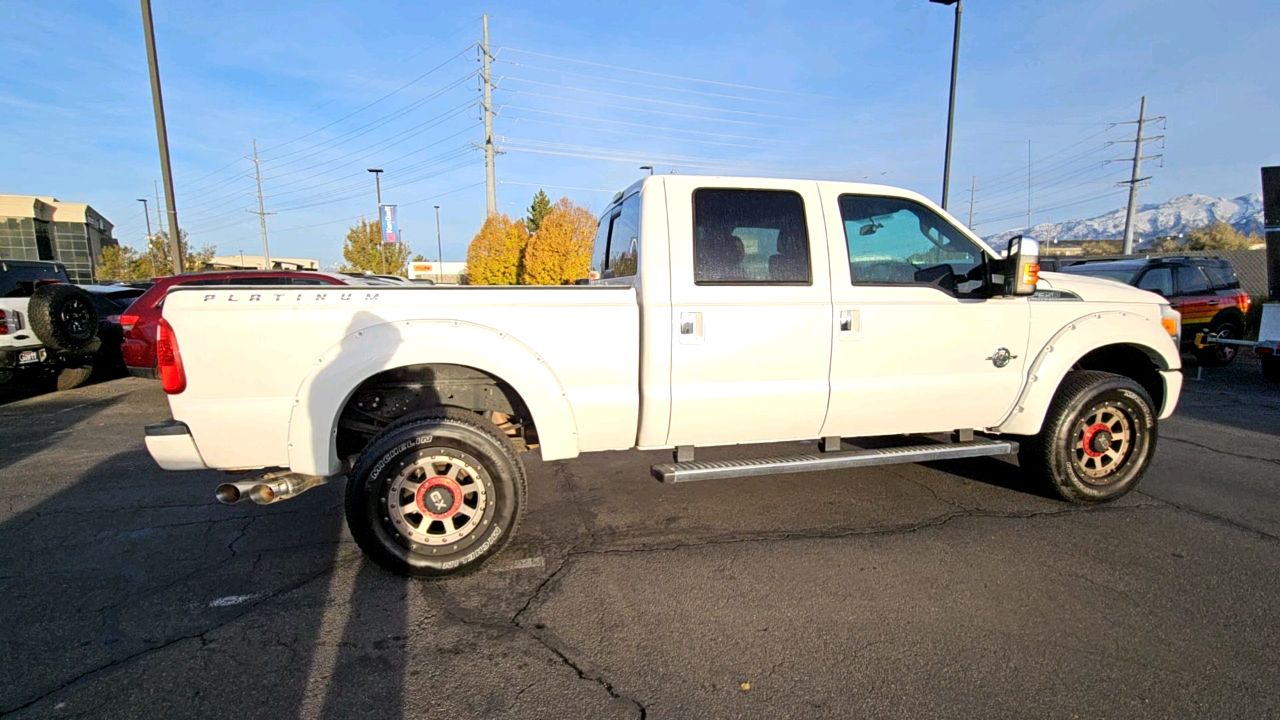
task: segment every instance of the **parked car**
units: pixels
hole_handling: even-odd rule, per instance
[[[1201,365],[1215,367],[1229,364],[1236,358],[1238,347],[1231,345],[1218,345],[1197,349],[1194,344],[1196,333],[1206,331],[1224,339],[1243,340],[1245,317],[1251,305],[1251,297],[1242,290],[1234,269],[1229,260],[1213,257],[1157,256],[1098,260],[1082,259],[1062,268],[1061,272],[1110,279],[1159,294],[1169,300],[1173,308],[1181,312],[1183,332],[1181,339],[1182,348],[1194,353]]]
[[[150,286],[121,314],[120,323],[123,337],[121,352],[125,366],[132,376],[156,378],[156,350],[157,325],[160,319],[166,295],[172,287],[182,287],[280,285],[307,286],[336,285],[348,284],[350,279],[340,274],[314,271],[296,271],[274,270],[268,271],[237,270],[200,272],[154,278]]]
[[[1038,247],[1032,239],[1013,241],[1002,256],[920,194],[897,188],[825,181],[662,175],[644,178],[616,195],[599,221],[588,285],[545,287],[370,286],[351,292],[282,293],[256,306],[228,288],[172,289],[159,325],[160,375],[174,419],[146,427],[146,448],[163,469],[261,469],[266,473],[219,486],[218,498],[278,502],[344,474],[346,521],[357,544],[374,562],[396,573],[437,576],[474,570],[513,536],[525,505],[526,477],[519,453],[536,445],[544,462],[596,451],[673,448],[675,460],[649,469],[665,483],[1019,453],[1022,470],[1068,501],[1101,504],[1134,489],[1154,454],[1158,421],[1172,414],[1180,394],[1179,316],[1164,298],[1110,281],[1056,272],[1038,276]],[[819,439],[820,454],[725,462],[696,462],[695,447]],[[842,450],[842,438],[874,436],[898,443],[892,448]],[[803,483],[789,480],[769,486],[779,499],[809,496]]]
[[[55,379],[57,389],[64,390],[79,386],[88,379],[101,343],[99,336],[99,313],[93,295],[70,283],[64,266],[58,262],[41,261],[1,260],[0,265],[0,382],[8,381],[20,375],[36,380]]]
[[[102,377],[106,377],[125,374],[126,370],[121,350],[123,341],[123,333],[120,322],[120,317],[135,300],[145,293],[145,288],[131,287],[127,285],[86,285],[80,287],[92,296],[98,315],[98,335],[101,345],[95,355],[92,371]]]

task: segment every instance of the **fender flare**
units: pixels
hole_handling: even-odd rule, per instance
[[[538,428],[542,457],[547,460],[577,457],[579,451],[576,421],[563,384],[539,354],[507,333],[486,326],[455,320],[411,320],[380,323],[351,332],[323,353],[297,390],[290,418],[288,449],[290,469],[298,473],[328,476],[341,472],[341,463],[336,451],[337,419],[352,394],[365,380],[383,371],[411,365],[432,363],[468,366],[490,374],[509,384],[525,402]]]
[[[1067,323],[1046,342],[1027,369],[1022,389],[1013,406],[1003,420],[993,429],[998,432],[1021,435],[1033,435],[1039,432],[1051,402],[1066,374],[1087,354],[1099,348],[1114,345],[1129,345],[1144,351],[1160,371],[1177,370],[1182,366],[1177,346],[1158,322],[1144,315],[1127,310],[1091,311]]]

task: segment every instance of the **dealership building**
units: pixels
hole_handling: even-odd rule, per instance
[[[62,202],[50,197],[10,195],[0,195],[0,260],[49,260],[61,262],[66,268],[69,277],[74,283],[87,284],[93,282],[95,265],[104,248],[119,244],[112,236],[113,225],[87,204]]]

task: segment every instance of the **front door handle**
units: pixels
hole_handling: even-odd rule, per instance
[[[861,328],[860,311],[853,309],[844,309],[839,312],[838,320],[839,336],[842,341],[857,340],[860,336]]]

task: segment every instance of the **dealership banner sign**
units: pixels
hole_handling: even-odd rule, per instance
[[[383,241],[389,243],[394,243],[398,242],[399,232],[397,218],[397,206],[385,204],[381,206],[381,223],[383,235]]]

